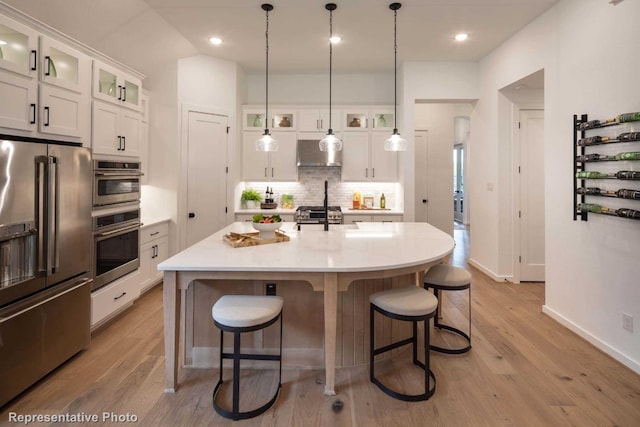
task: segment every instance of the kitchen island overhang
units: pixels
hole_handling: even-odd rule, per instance
[[[438,263],[452,252],[454,244],[452,237],[427,223],[366,223],[343,225],[332,225],[327,232],[313,226],[303,227],[299,232],[293,223],[284,223],[282,229],[291,239],[287,242],[238,248],[234,248],[223,242],[223,236],[230,232],[245,233],[254,231],[250,223],[236,222],[161,263],[158,268],[164,271],[164,310],[166,373],[166,391],[173,392],[177,385],[179,337],[185,335],[185,327],[180,328],[180,319],[185,316],[183,304],[186,291],[195,280],[211,280],[303,281],[310,283],[314,291],[323,293],[324,329],[324,366],[326,371],[325,394],[335,395],[336,338],[338,292],[345,292],[353,281],[364,279],[383,279],[412,274],[414,284],[421,286],[422,274],[431,266]],[[210,313],[198,313],[193,315],[210,317]]]

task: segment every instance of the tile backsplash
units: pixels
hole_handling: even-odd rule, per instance
[[[273,188],[274,198],[279,204],[281,194],[293,194],[295,206],[306,205],[322,205],[324,197],[324,181],[328,180],[328,197],[329,205],[340,205],[344,210],[352,207],[353,194],[358,191],[364,196],[370,195],[374,197],[374,206],[379,208],[380,196],[384,193],[386,201],[386,207],[392,209],[400,209],[396,194],[399,190],[399,184],[394,182],[341,182],[341,167],[299,167],[298,172],[298,182],[245,182],[245,188],[252,188],[263,194],[267,187]]]

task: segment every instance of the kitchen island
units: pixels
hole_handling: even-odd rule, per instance
[[[335,395],[336,344],[338,309],[338,293],[346,291],[352,282],[360,280],[392,278],[410,274],[414,284],[420,285],[423,272],[452,252],[454,245],[452,237],[427,223],[364,223],[332,226],[325,232],[319,225],[305,225],[299,232],[293,223],[283,223],[281,230],[291,238],[286,242],[238,248],[233,248],[223,241],[223,236],[229,232],[246,233],[254,231],[250,223],[235,222],[165,261],[157,267],[164,272],[164,319],[166,374],[166,392],[174,392],[177,386],[180,319],[185,313],[183,303],[186,291],[194,281],[207,280],[219,281],[230,280],[301,281],[309,283],[315,292],[323,292],[325,394]],[[194,316],[211,316],[210,312],[197,312]],[[183,336],[187,327],[183,321]]]

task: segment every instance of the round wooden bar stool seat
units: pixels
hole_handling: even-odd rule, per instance
[[[466,345],[459,348],[448,348],[431,345],[431,350],[449,354],[460,354],[468,352],[471,348],[471,273],[462,268],[448,265],[439,264],[430,268],[424,276],[423,283],[426,290],[433,288],[435,296],[442,302],[441,292],[446,291],[453,291],[468,290],[469,298],[468,304],[469,308],[468,319],[469,317],[468,334],[457,328],[440,322],[441,310],[439,306],[434,320],[434,327],[445,330],[463,337],[466,341]]]
[[[220,331],[220,369],[219,379],[213,391],[213,405],[217,413],[226,418],[237,420],[251,418],[263,413],[271,407],[278,398],[281,387],[282,360],[282,316],[283,298],[276,296],[230,295],[224,295],[212,306],[212,315],[215,325]],[[240,412],[239,406],[240,394],[240,360],[260,360],[277,361],[279,365],[279,371],[278,384],[275,392],[267,403],[257,408],[248,411]],[[242,333],[260,330],[268,327],[277,322],[280,319],[280,349],[279,354],[246,354],[241,352],[240,337]],[[223,359],[233,359],[233,376],[232,407],[231,411],[221,407],[216,399],[223,383]],[[234,339],[233,353],[224,353],[223,336],[225,332],[233,333]]]
[[[403,401],[423,401],[428,399],[434,394],[436,386],[435,376],[430,368],[429,355],[430,348],[429,333],[429,320],[434,317],[438,303],[437,298],[431,293],[421,288],[414,286],[396,288],[372,294],[369,299],[370,303],[370,381],[377,385],[383,392],[390,396]],[[375,375],[375,365],[374,360],[375,356],[412,343],[413,363],[421,368],[424,373],[424,393],[416,394],[406,394],[398,392],[383,384]],[[376,312],[384,316],[395,320],[408,321],[412,323],[412,336],[406,339],[400,340],[379,348],[375,348],[375,327],[374,316]],[[424,322],[424,364],[417,359],[417,323],[420,321]]]

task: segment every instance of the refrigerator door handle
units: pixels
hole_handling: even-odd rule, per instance
[[[46,215],[47,209],[47,201],[46,197],[48,184],[48,156],[37,156],[35,159],[35,226],[38,231],[37,258],[37,271],[44,274],[48,271],[47,258],[47,241],[48,237],[44,233],[46,223],[48,219]]]
[[[59,167],[58,158],[54,156],[49,156],[49,163],[48,161],[50,179],[49,184],[49,193],[50,200],[48,213],[49,219],[49,241],[50,245],[48,253],[49,260],[49,270],[51,275],[58,271],[60,265],[59,260]]]

